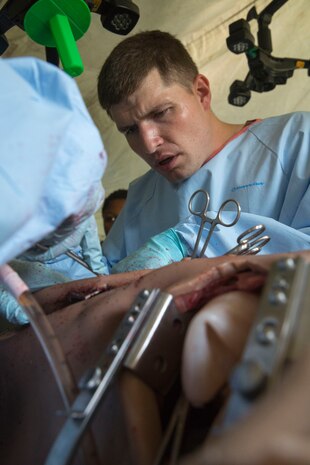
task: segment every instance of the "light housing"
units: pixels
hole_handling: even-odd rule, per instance
[[[285,4],[288,0],[272,0],[263,10],[259,15],[253,6],[247,14],[247,19],[241,19],[229,25],[229,36],[226,40],[227,46],[229,50],[236,54],[245,53],[248,64],[249,71],[244,81],[235,80],[231,86],[228,100],[230,104],[241,107],[245,105],[249,100],[251,96],[250,91],[260,92],[267,92],[272,90],[278,85],[282,85],[286,84],[287,79],[291,77],[296,69],[307,69],[310,77],[310,60],[306,60],[298,58],[280,58],[271,55],[272,51],[272,47],[271,32],[269,28],[273,15],[279,8]],[[257,33],[258,45],[255,45],[254,37],[251,33],[249,21],[256,20],[258,24],[258,29]]]
[[[229,36],[226,40],[227,46],[232,53],[238,54],[248,52],[251,48],[255,47],[255,41],[254,37],[251,32],[249,24],[245,19],[241,19],[229,25]]]
[[[134,27],[137,23],[140,15],[138,6],[134,4],[131,0],[103,0],[98,6],[91,1],[86,1],[91,11],[101,15],[101,22],[104,28],[116,34],[123,35],[127,35]]]
[[[230,90],[228,98],[228,102],[231,104],[235,106],[242,107],[247,104],[251,97],[251,93],[249,89],[246,84],[242,81],[238,80],[235,80],[230,87]]]

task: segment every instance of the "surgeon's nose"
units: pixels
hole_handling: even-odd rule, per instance
[[[140,135],[143,153],[147,155],[154,153],[163,142],[163,139],[159,133],[159,132],[156,126],[150,125],[146,125],[140,128]]]

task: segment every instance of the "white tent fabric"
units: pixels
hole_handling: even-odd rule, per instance
[[[229,105],[227,99],[231,83],[236,79],[244,80],[248,70],[245,55],[235,55],[228,50],[226,44],[229,24],[241,18],[245,19],[250,8],[256,7],[258,14],[272,0],[134,0],[140,9],[140,19],[131,34],[147,29],[161,29],[176,35],[186,46],[196,62],[201,72],[206,74],[211,84],[213,110],[221,119],[233,122],[241,122],[257,117],[261,118],[298,110],[310,110],[310,81],[306,70],[296,70],[293,77],[288,80],[286,85],[278,86],[275,90],[261,94],[253,92],[249,103],[241,108]],[[90,28],[84,36],[79,40],[78,45],[85,67],[84,73],[76,79],[90,112],[100,130],[109,157],[108,168],[103,179],[103,184],[107,194],[119,188],[126,188],[131,180],[145,172],[149,167],[130,151],[123,136],[116,131],[111,121],[99,106],[96,93],[97,79],[102,63],[112,49],[124,37],[115,35],[104,29],[101,24],[99,15],[93,14]],[[273,55],[277,57],[288,57],[309,59],[310,31],[309,27],[310,11],[310,0],[290,0],[274,14],[270,27],[273,45]],[[6,35],[11,45],[3,56],[33,55],[44,59],[44,48],[30,40],[24,32],[17,28],[12,28]],[[100,235],[103,236],[101,216],[98,211],[97,218]],[[256,21],[251,21],[251,29],[256,37]],[[5,2],[0,0],[0,5]]]

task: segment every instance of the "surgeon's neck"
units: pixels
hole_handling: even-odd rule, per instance
[[[211,150],[206,161],[210,159],[217,153],[232,139],[241,131],[244,126],[244,123],[238,124],[226,123],[217,118],[212,112],[211,117],[209,122],[210,132],[210,142],[209,146]]]

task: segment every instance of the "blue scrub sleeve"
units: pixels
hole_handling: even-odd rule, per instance
[[[10,262],[10,266],[16,271],[32,292],[60,283],[64,283],[70,281],[66,276],[56,271],[50,269],[44,264],[36,262],[31,262],[17,259]],[[17,301],[5,287],[0,285],[0,316],[13,324],[22,325],[27,324],[29,321],[22,308]]]
[[[21,260],[40,262],[44,264],[49,268],[65,275],[73,280],[94,277],[93,273],[89,272],[84,267],[65,255],[66,251],[72,251],[87,263],[95,273],[104,274],[109,274],[109,270],[106,264],[103,260],[102,254],[95,217],[91,217],[79,225],[70,236],[49,248],[44,253],[35,246],[20,256]]]
[[[86,262],[94,272],[101,274],[110,274],[107,266],[103,260],[101,247],[98,233],[97,225],[94,215],[88,221],[88,226],[86,229],[81,241],[82,256]]]
[[[188,255],[188,247],[179,234],[172,228],[171,228],[151,238],[146,244],[124,259],[112,267],[111,273],[118,273],[142,269],[155,269],[183,259]]]
[[[24,325],[29,323],[28,317],[26,315],[23,311],[22,307],[19,305],[17,301],[10,293],[0,286],[0,316],[8,321],[13,324],[18,325]]]

